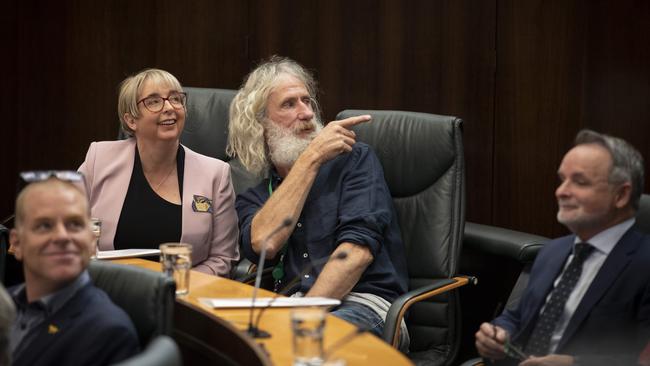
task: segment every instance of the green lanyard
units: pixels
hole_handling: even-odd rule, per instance
[[[284,258],[288,248],[288,242],[285,242],[280,252],[280,256],[279,260],[274,267],[272,271],[272,276],[274,280],[274,285],[276,293],[279,289],[279,285],[285,274],[284,269]],[[272,182],[272,178],[269,178],[269,186],[268,184],[269,197],[273,194]]]

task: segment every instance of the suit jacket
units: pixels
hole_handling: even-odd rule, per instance
[[[627,231],[609,254],[571,318],[555,352],[580,357],[582,364],[634,364],[648,339],[650,328],[650,237],[642,234],[633,227]],[[572,249],[575,236],[571,235],[549,242],[539,253],[531,270],[530,279],[519,305],[514,311],[507,310],[495,320],[495,324],[508,330],[514,343],[524,343],[528,338],[537,320],[540,311],[553,287],[553,283],[561,272]]]
[[[238,219],[234,207],[235,195],[231,182],[229,165],[222,161],[199,154],[183,146],[185,153],[182,200],[182,231],[181,242],[193,245],[192,259],[194,269],[207,273],[228,277],[232,262],[239,260],[238,241]],[[129,185],[134,165],[136,143],[134,137],[126,140],[97,142],[91,143],[84,162],[79,169],[84,175],[92,216],[102,219],[102,233],[99,244],[100,250],[114,250],[113,243],[119,219]],[[193,208],[194,195],[206,197],[212,201],[212,212],[196,212]]]
[[[38,334],[26,349],[18,348],[12,356],[12,365],[17,366],[73,365],[77,366],[90,365],[108,365],[118,362],[138,353],[139,349],[138,337],[134,327],[129,317],[123,310],[112,303],[106,293],[89,283],[80,289],[60,310],[46,318],[44,322],[32,331]]]

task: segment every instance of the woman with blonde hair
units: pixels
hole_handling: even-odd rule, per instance
[[[180,144],[180,138],[186,118],[186,96],[178,80],[170,73],[157,69],[147,69],[125,79],[121,84],[118,101],[118,113],[123,131],[130,137],[126,140],[95,142],[91,143],[84,162],[78,170],[85,175],[92,216],[100,218],[102,225],[99,250],[137,248],[157,248],[163,242],[181,242],[193,244],[192,258],[194,269],[219,276],[228,276],[232,263],[239,258],[237,242],[238,234],[237,216],[234,207],[235,196],[231,181],[229,165],[222,161],[199,154]]]

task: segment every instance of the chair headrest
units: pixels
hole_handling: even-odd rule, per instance
[[[227,144],[228,134],[229,112],[230,104],[237,91],[225,89],[203,88],[185,87],[184,90],[188,93],[186,123],[181,138],[181,143],[193,150],[201,154],[227,161],[228,157],[225,152]]]
[[[353,128],[359,141],[365,142],[372,146],[384,167],[385,177],[393,197],[404,197],[413,195],[427,188],[440,177],[457,161],[462,162],[462,136],[456,136],[458,127],[462,125],[462,121],[456,117],[403,111],[359,110],[346,110],[337,114],[337,120],[364,114],[369,114],[373,117],[370,122],[359,124]]]

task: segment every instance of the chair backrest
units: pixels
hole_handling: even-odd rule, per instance
[[[184,91],[188,93],[187,106],[187,112],[185,126],[181,138],[181,143],[193,150],[199,153],[225,161],[230,160],[225,152],[227,146],[229,113],[230,104],[237,91],[225,89],[184,87]]]
[[[159,335],[172,335],[173,308],[175,299],[175,284],[173,280],[161,273],[137,267],[117,264],[101,261],[92,261],[88,269],[94,284],[107,293],[111,300],[128,314],[136,328],[140,342],[141,348],[145,348],[152,339]]]
[[[406,251],[410,289],[421,287],[435,278],[448,278],[457,274],[464,225],[465,195],[464,161],[462,137],[462,121],[456,117],[398,111],[346,110],[337,115],[337,120],[361,114],[370,114],[373,121],[355,126],[357,139],[372,146],[383,166],[385,178],[392,195]],[[426,351],[437,347],[453,359],[458,337],[460,317],[456,290],[451,295],[441,296],[413,305],[407,320],[411,341],[410,352]]]
[[[5,281],[6,263],[7,254],[9,246],[9,229],[0,223],[0,280],[4,285]]]
[[[182,364],[181,356],[179,348],[175,342],[171,337],[163,335],[159,335],[152,340],[142,352],[113,366],[181,366]]]
[[[247,172],[238,159],[232,159],[225,153],[228,140],[229,108],[237,90],[208,88],[185,87],[184,89],[188,94],[186,123],[181,138],[181,143],[199,153],[228,162],[231,168],[231,175],[235,192],[239,193],[257,184],[259,179]]]

